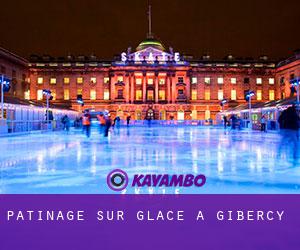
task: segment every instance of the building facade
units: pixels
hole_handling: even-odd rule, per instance
[[[212,60],[209,56],[205,56],[198,60],[183,56],[171,49],[166,49],[161,42],[149,36],[146,40],[142,41],[134,51],[130,49],[120,54],[114,61],[100,61],[94,56],[86,57],[86,56],[59,58],[53,58],[49,56],[32,56],[29,61],[23,60],[24,73],[21,77],[23,85],[17,87],[13,93],[23,95],[23,98],[39,101],[45,101],[43,94],[43,88],[51,91],[53,98],[52,103],[57,104],[80,111],[87,108],[95,111],[108,110],[114,116],[118,115],[123,119],[128,115],[137,120],[148,118],[166,120],[172,119],[179,120],[200,120],[215,119],[216,114],[221,110],[220,102],[224,99],[228,100],[224,108],[233,107],[245,103],[245,93],[251,90],[255,92],[254,102],[266,102],[290,96],[290,79],[299,75],[300,59],[298,54],[281,63],[269,61],[266,57],[262,57],[257,60],[249,59],[241,59],[228,56],[222,60]],[[83,100],[84,106],[77,102],[78,98]]]

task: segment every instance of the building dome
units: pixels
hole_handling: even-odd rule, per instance
[[[163,51],[165,51],[165,48],[162,43],[158,40],[154,38],[148,38],[144,40],[137,46],[136,51],[139,51],[149,47],[154,47],[156,49]]]

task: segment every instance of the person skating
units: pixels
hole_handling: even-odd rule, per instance
[[[82,117],[83,130],[85,131],[86,135],[89,139],[90,136],[91,130],[91,116],[89,112],[89,110],[85,110],[84,115]]]
[[[261,122],[261,130],[262,132],[266,132],[266,120],[265,115],[262,115],[260,122]]]
[[[127,127],[128,127],[130,123],[131,117],[129,114],[126,119],[127,121]]]
[[[109,130],[112,124],[112,121],[109,114],[105,117],[105,124],[104,137],[108,137]]]

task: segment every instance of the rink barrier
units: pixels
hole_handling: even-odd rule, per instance
[[[200,120],[150,120],[152,121],[144,120],[130,120],[130,126],[174,126],[209,126],[216,125],[216,122],[214,121]],[[123,120],[122,121],[122,125],[127,125],[127,122]]]

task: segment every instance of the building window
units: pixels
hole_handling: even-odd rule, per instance
[[[159,90],[159,100],[165,100],[165,90]]]
[[[153,85],[153,79],[152,78],[148,78],[147,81],[148,85]]]
[[[51,92],[51,94],[53,98],[52,100],[56,100],[56,90],[54,89],[55,90],[50,90]]]
[[[83,94],[83,90],[81,89],[77,89],[77,95],[82,95]]]
[[[257,94],[256,94],[258,102],[259,101],[263,100],[262,99],[262,90],[257,90]]]
[[[117,81],[119,82],[123,82],[123,76],[117,76]]]
[[[64,100],[70,100],[70,90],[66,89],[64,89]]]
[[[210,77],[205,77],[204,80],[205,85],[206,84],[210,84],[211,82],[211,81]]]
[[[43,100],[43,90],[37,90],[37,100]]]
[[[197,84],[197,77],[192,77],[192,84]]]
[[[50,78],[50,84],[56,84],[56,78]]]
[[[236,90],[231,90],[231,100],[237,100],[237,95]]]
[[[24,99],[26,100],[30,100],[30,90],[28,90],[24,92]]]
[[[269,100],[271,101],[275,100],[275,91],[273,90],[269,90]]]
[[[43,77],[38,77],[37,80],[38,85],[39,84],[43,84]]]
[[[70,82],[70,78],[66,77],[64,79],[64,84],[69,84]]]
[[[224,79],[221,77],[220,76],[217,80],[218,84],[223,84],[224,83]]]
[[[64,100],[69,100],[70,98],[70,96],[69,89],[64,89]]]
[[[154,100],[154,91],[152,90],[148,90],[147,93],[147,100]]]
[[[182,77],[178,77],[178,83],[184,83],[184,78]]]
[[[251,78],[248,77],[244,78],[244,82],[245,84],[249,84],[250,83],[250,79]]]
[[[256,84],[262,84],[262,78],[256,78]]]
[[[141,85],[142,83],[142,79],[140,78],[136,78],[135,82],[137,85]]]
[[[136,100],[142,100],[142,90],[136,90]]]
[[[97,81],[96,77],[92,77],[91,76],[90,81],[92,84],[96,84],[97,82]]]
[[[231,84],[236,84],[237,82],[237,78],[231,78]]]
[[[96,90],[92,89],[90,91],[90,100],[96,100]]]
[[[210,90],[205,90],[205,100],[210,100]]]
[[[122,89],[118,89],[117,94],[117,99],[123,99],[123,90]]]
[[[269,84],[273,85],[275,83],[275,79],[273,78],[269,78]]]
[[[218,100],[223,100],[223,90],[218,90]]]
[[[83,77],[78,77],[77,80],[77,84],[82,84],[83,82]]]
[[[107,84],[109,83],[109,77],[104,77],[103,80],[104,83]]]
[[[110,93],[108,89],[105,89],[104,92],[104,100],[109,100],[110,98]]]
[[[192,90],[192,100],[197,100],[197,90]]]
[[[159,80],[159,84],[162,85],[166,84],[165,83],[165,79],[164,78],[160,78]]]

